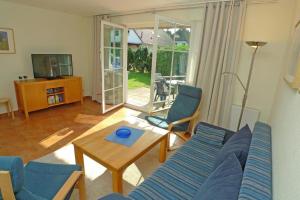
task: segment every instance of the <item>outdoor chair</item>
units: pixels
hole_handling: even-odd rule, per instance
[[[146,116],[145,118],[151,125],[165,129],[171,131],[169,132],[175,134],[185,141],[188,139],[183,135],[186,133],[191,133],[197,119],[200,115],[200,105],[202,93],[202,89],[186,85],[178,85],[178,94],[175,99],[174,103],[172,104],[170,108],[161,109],[150,113],[150,116]],[[167,117],[155,116],[153,115],[157,113],[165,111],[168,110]],[[170,133],[169,137],[168,141],[170,141]],[[169,145],[168,143],[168,149],[170,149]]]
[[[156,94],[154,100],[155,101],[157,101],[159,97],[160,101],[165,101],[167,96],[169,95],[170,88],[171,90],[171,95],[173,95],[173,100],[176,92],[175,89],[175,88],[167,84],[166,80],[163,78],[160,79],[155,82],[156,86],[155,89],[156,87]]]
[[[51,164],[35,162],[30,162],[24,167],[21,157],[5,156],[0,156],[0,199],[9,200],[52,200],[50,199],[58,200],[69,199],[76,184],[77,184],[79,190],[80,200],[85,199],[85,190],[83,173],[78,165]]]

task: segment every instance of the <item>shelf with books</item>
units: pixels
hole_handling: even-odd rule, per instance
[[[58,93],[53,93],[49,94],[48,92],[47,97],[48,105],[55,105],[59,104],[64,103],[65,100],[65,96],[64,92],[56,92]]]

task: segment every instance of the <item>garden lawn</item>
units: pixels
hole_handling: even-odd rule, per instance
[[[145,73],[135,72],[129,71],[128,74],[128,89],[134,89],[144,87],[150,88],[151,76],[151,74],[149,73]]]

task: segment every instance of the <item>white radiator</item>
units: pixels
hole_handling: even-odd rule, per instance
[[[248,124],[251,130],[252,131],[253,131],[255,123],[259,120],[260,115],[260,111],[257,110],[252,108],[248,108],[246,107],[244,111],[243,118],[242,116],[241,129],[244,125]],[[232,105],[231,112],[229,128],[234,131],[236,131],[237,130],[238,122],[241,110],[241,106],[236,105]]]

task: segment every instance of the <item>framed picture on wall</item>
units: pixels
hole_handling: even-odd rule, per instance
[[[13,29],[9,28],[0,28],[0,54],[12,54],[16,53],[15,44],[14,36],[14,32]]]

